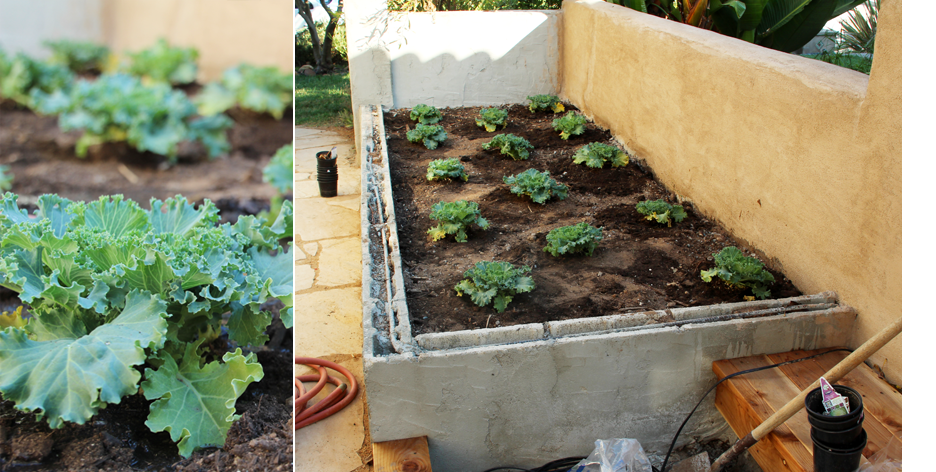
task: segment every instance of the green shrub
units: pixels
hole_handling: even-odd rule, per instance
[[[577,112],[571,111],[559,118],[553,120],[553,126],[554,130],[560,132],[560,137],[565,140],[568,140],[571,135],[580,135],[584,133],[586,129],[587,118]]]
[[[465,170],[464,165],[456,158],[451,158],[447,159],[438,159],[429,163],[426,179],[430,181],[436,180],[451,179],[460,179],[466,182],[469,177]]]
[[[430,150],[436,149],[440,143],[447,139],[446,133],[441,125],[425,125],[421,123],[417,123],[415,129],[408,131],[406,135],[408,141],[415,143],[422,142],[425,147]]]
[[[457,242],[467,242],[467,236],[466,231],[471,224],[475,224],[484,229],[489,228],[489,222],[481,216],[477,203],[461,200],[454,202],[439,202],[431,207],[430,219],[440,221],[439,225],[431,228],[427,231],[435,242],[450,234],[454,234]]]
[[[701,270],[701,279],[706,282],[711,282],[712,278],[716,276],[731,286],[745,288],[750,288],[757,298],[762,299],[770,297],[770,292],[766,287],[775,281],[773,275],[766,269],[761,261],[754,257],[746,257],[737,247],[729,246],[722,249],[719,253],[713,254],[717,266],[709,270]]]
[[[495,131],[497,126],[506,126],[506,122],[508,114],[506,111],[496,108],[485,108],[480,111],[481,118],[476,119],[476,124],[480,127],[484,127],[487,132],[491,132]]]
[[[108,59],[110,55],[110,51],[108,47],[90,42],[66,40],[59,40],[55,41],[46,41],[42,43],[52,51],[51,63],[65,66],[74,72],[102,71],[105,67]]]
[[[533,148],[532,144],[524,138],[511,134],[498,134],[490,141],[481,145],[484,150],[489,150],[492,148],[499,148],[502,155],[506,155],[516,160],[525,160],[529,158],[530,152]]]
[[[531,271],[528,266],[523,266],[518,269],[508,262],[492,261],[480,261],[463,273],[464,279],[454,287],[459,297],[466,293],[477,306],[484,307],[493,301],[493,308],[499,313],[503,313],[515,294],[530,292],[536,287],[532,277],[524,276]]]
[[[158,83],[181,84],[188,84],[195,81],[197,73],[197,60],[200,53],[194,48],[171,47],[165,39],[160,39],[153,46],[135,53],[129,53],[129,63],[123,66],[124,71],[133,75],[146,78],[151,81]]]
[[[640,202],[636,205],[636,209],[640,214],[644,215],[646,220],[651,221],[655,221],[661,224],[665,224],[670,228],[673,221],[677,222],[681,222],[687,215],[684,209],[681,205],[672,205],[661,199],[657,200]]]
[[[556,257],[563,255],[584,252],[587,256],[591,256],[603,238],[602,233],[602,228],[595,228],[585,222],[582,222],[575,225],[561,227],[551,230],[547,235],[547,244],[543,250]]]
[[[573,156],[573,163],[578,164],[585,163],[588,167],[595,168],[601,168],[609,161],[613,167],[626,166],[629,162],[629,158],[626,153],[616,147],[602,143],[590,143],[578,149]]]
[[[529,169],[515,176],[504,177],[503,181],[507,184],[511,185],[511,191],[513,194],[530,196],[534,203],[545,204],[547,200],[553,197],[563,200],[567,197],[568,191],[568,187],[559,183],[551,177],[548,171],[541,172],[535,169]]]
[[[529,108],[531,112],[544,111],[552,111],[555,113],[560,113],[566,109],[557,96],[541,94],[541,95],[528,96],[527,99],[531,101]]]
[[[436,107],[423,104],[418,104],[412,108],[410,115],[410,119],[426,125],[432,125],[437,123],[442,120],[442,115]]]

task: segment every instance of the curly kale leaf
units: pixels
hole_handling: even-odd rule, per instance
[[[493,301],[493,308],[499,313],[503,313],[515,294],[530,292],[536,287],[534,281],[531,277],[525,276],[531,269],[527,266],[516,268],[508,262],[492,261],[480,261],[463,273],[464,279],[454,287],[458,295],[468,294],[474,304],[482,307],[487,305]]]
[[[65,66],[74,72],[100,71],[103,70],[110,55],[110,49],[106,46],[91,42],[66,40],[57,40],[55,41],[44,41],[43,45],[52,50],[51,63]]]
[[[566,109],[557,96],[553,95],[539,94],[541,95],[528,96],[527,99],[531,101],[529,108],[531,112],[543,111],[547,111],[551,110],[555,113],[560,113]]]
[[[487,132],[491,132],[495,131],[497,126],[506,126],[506,122],[508,114],[506,111],[495,108],[485,108],[480,111],[481,118],[476,119],[476,124],[480,127],[484,127]]]
[[[506,155],[511,157],[515,160],[525,160],[529,158],[530,152],[533,148],[532,144],[524,138],[511,134],[498,134],[490,141],[481,145],[484,150],[489,150],[493,148],[499,148],[502,155]]]
[[[292,78],[290,74],[282,73],[274,66],[260,67],[247,64],[240,64],[225,71],[220,81],[208,83],[195,99],[200,114],[207,116],[222,113],[235,106],[261,113],[267,113],[280,120],[286,108],[292,104]]]
[[[701,271],[701,277],[704,282],[710,282],[716,276],[730,285],[745,288],[750,288],[757,298],[762,299],[770,297],[770,291],[766,287],[775,281],[774,276],[765,268],[763,263],[757,258],[744,256],[740,250],[732,245],[724,248],[719,252],[713,255],[717,267]]]
[[[426,178],[430,181],[448,179],[459,179],[465,181],[469,178],[462,163],[456,158],[451,158],[447,159],[438,159],[431,162],[428,167]]]
[[[580,135],[585,133],[587,120],[584,116],[574,111],[570,111],[565,115],[559,118],[553,120],[552,124],[555,131],[560,132],[560,138],[567,141],[571,135]]]
[[[661,199],[657,200],[640,202],[636,205],[636,209],[640,214],[644,215],[646,220],[651,221],[655,221],[661,224],[665,224],[670,228],[673,221],[677,222],[681,222],[687,215],[682,205],[673,205],[668,203]]]
[[[547,244],[543,250],[556,257],[566,254],[580,253],[584,252],[587,256],[591,256],[603,238],[602,233],[603,228],[596,228],[584,222],[574,225],[562,227],[551,230],[547,235]]]
[[[612,167],[619,167],[626,166],[629,162],[629,156],[621,150],[614,146],[596,142],[588,144],[579,148],[573,156],[573,163],[578,164],[585,163],[588,167],[595,168],[602,168],[608,162],[612,163]]]
[[[291,143],[278,149],[268,164],[263,170],[263,181],[272,185],[276,188],[279,193],[286,194],[292,191],[293,181],[293,144]]]
[[[467,242],[467,228],[472,224],[476,224],[483,229],[489,228],[489,222],[481,216],[477,203],[461,200],[454,202],[439,202],[431,207],[430,219],[437,220],[440,224],[427,230],[434,242],[444,238],[450,234],[455,234],[457,242]]]
[[[541,172],[535,169],[529,169],[517,175],[506,176],[502,179],[505,183],[511,185],[511,191],[513,194],[530,196],[534,203],[545,204],[548,199],[555,197],[561,200],[566,199],[568,192],[568,187],[558,183],[555,179],[551,178],[548,171]]]
[[[407,139],[411,142],[416,143],[421,141],[427,149],[431,150],[437,148],[439,144],[447,139],[447,135],[442,126],[440,125],[425,125],[421,123],[418,123],[415,129],[408,131],[406,135]]]
[[[122,68],[130,74],[140,77],[145,77],[152,82],[167,84],[187,84],[195,81],[197,73],[197,60],[200,53],[194,48],[171,47],[165,39],[160,39],[153,46],[135,53],[128,53],[130,62]]]
[[[412,108],[410,115],[410,119],[426,125],[430,125],[438,123],[442,118],[440,111],[435,107],[424,104],[418,104]]]
[[[18,53],[13,59],[5,59],[0,56],[0,97],[7,98],[32,109],[36,109],[41,98],[50,94],[65,93],[70,89],[75,80],[74,75],[66,66],[50,64],[35,60],[22,53]]]

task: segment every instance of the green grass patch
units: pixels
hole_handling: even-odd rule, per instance
[[[339,73],[315,76],[308,76],[300,75],[296,76],[295,116],[295,125],[330,127],[353,126],[351,102],[349,72]]]
[[[867,74],[870,74],[872,62],[872,58],[855,55],[838,53],[823,53],[819,54],[806,54],[802,56],[819,60]]]

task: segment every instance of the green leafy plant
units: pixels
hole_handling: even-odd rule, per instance
[[[436,107],[423,104],[418,104],[412,108],[410,115],[410,119],[426,125],[430,125],[438,123],[442,119],[442,115]]]
[[[560,132],[560,137],[565,140],[568,140],[571,135],[580,135],[585,133],[587,120],[584,116],[574,111],[570,111],[560,118],[553,120],[552,124],[555,131]]]
[[[745,288],[750,288],[757,298],[762,299],[770,297],[770,291],[766,287],[775,281],[773,275],[766,269],[761,261],[754,257],[747,257],[737,248],[733,246],[724,247],[720,252],[713,255],[717,266],[709,270],[701,270],[701,277],[704,282],[710,282],[716,276],[731,286]]]
[[[23,306],[19,306],[12,312],[3,311],[0,315],[0,332],[6,328],[10,327],[22,329],[26,327],[27,321],[22,314]]]
[[[618,167],[625,166],[629,163],[629,159],[628,155],[618,148],[611,145],[596,142],[588,144],[579,148],[573,156],[573,162],[578,165],[583,163],[592,168],[602,168],[606,163],[610,162],[613,167]]]
[[[0,165],[0,191],[9,191],[12,187],[13,175],[10,171],[10,167],[5,165]]]
[[[67,91],[74,82],[74,75],[66,66],[50,64],[34,60],[25,54],[19,53],[11,59],[0,55],[0,97],[9,99],[21,105],[31,108],[36,106],[34,94],[47,94],[59,91]]]
[[[425,147],[430,150],[437,148],[439,144],[447,139],[446,133],[441,125],[426,125],[421,123],[417,123],[415,129],[408,131],[406,136],[409,141],[415,143],[422,142]]]
[[[187,84],[195,81],[197,73],[197,60],[200,53],[194,48],[171,47],[165,39],[160,39],[153,46],[135,53],[129,53],[129,63],[124,66],[123,70],[133,75],[146,78],[150,81],[158,83],[181,84]]]
[[[873,54],[876,34],[877,21],[880,7],[880,0],[870,0],[863,4],[864,8],[858,7],[848,12],[848,18],[841,23],[842,29],[841,36],[840,49],[846,49],[858,53]]]
[[[497,126],[506,126],[506,122],[508,114],[507,111],[496,108],[485,108],[480,111],[481,118],[476,119],[476,124],[480,127],[484,127],[487,132],[492,132],[496,130]]]
[[[490,223],[481,216],[477,203],[463,200],[452,202],[439,202],[431,207],[430,219],[439,221],[438,225],[429,229],[428,233],[435,242],[453,233],[457,242],[467,242],[467,236],[466,231],[470,225],[475,224],[482,229],[487,229]]]
[[[531,271],[527,265],[516,269],[510,262],[493,261],[480,261],[463,273],[464,279],[454,287],[459,297],[466,293],[476,305],[483,307],[493,302],[493,308],[499,313],[503,313],[516,294],[530,292],[536,287],[533,278],[525,275]]]
[[[541,95],[528,96],[527,99],[531,101],[529,108],[531,112],[544,111],[552,111],[555,113],[560,113],[566,109],[558,97],[553,95],[539,94]]]
[[[541,172],[535,169],[529,169],[519,174],[503,177],[503,181],[507,184],[511,185],[511,191],[513,194],[530,196],[533,202],[541,204],[545,204],[547,200],[554,197],[562,200],[566,198],[568,193],[568,186],[559,183],[551,177],[548,171]]]
[[[450,158],[448,159],[438,159],[430,162],[426,177],[428,181],[448,179],[460,179],[466,182],[469,177],[465,170],[464,165],[460,162],[458,158]]]
[[[52,51],[51,63],[65,66],[74,72],[102,71],[105,67],[110,54],[110,50],[107,46],[85,41],[58,40],[56,41],[46,41],[42,43]]]
[[[261,113],[268,113],[277,119],[281,119],[286,108],[292,104],[293,87],[291,74],[282,73],[275,67],[259,67],[246,64],[240,64],[225,71],[220,81],[208,83],[194,100],[198,107],[199,113],[206,116],[222,113],[235,106]]]
[[[587,256],[591,256],[603,238],[602,233],[603,228],[596,228],[584,222],[577,224],[558,228],[551,230],[547,235],[547,244],[543,250],[556,257],[567,254],[581,253],[584,252]]]
[[[270,229],[254,216],[243,216],[234,224],[218,225],[218,209],[207,199],[198,209],[181,196],[163,201],[151,199],[149,211],[118,195],[87,203],[70,201],[52,194],[40,196],[33,216],[18,207],[16,194],[7,193],[0,200],[0,285],[15,291],[32,314],[24,328],[7,327],[0,332],[0,393],[21,411],[34,411],[54,429],[68,422],[83,424],[105,406],[140,391],[152,402],[146,424],[153,432],[168,431],[185,458],[198,448],[222,445],[236,415],[235,402],[247,385],[263,378],[263,370],[253,353],[243,354],[240,348],[217,357],[208,346],[226,329],[228,339],[242,346],[263,346],[273,317],[260,306],[276,297],[286,306],[279,312],[286,327],[292,325],[292,254],[278,244],[284,224]]]
[[[661,199],[652,201],[648,200],[639,202],[636,206],[636,210],[649,221],[655,221],[661,224],[665,224],[670,228],[674,221],[678,223],[682,221],[687,215],[682,205],[672,205]]]
[[[290,210],[284,195],[291,193],[293,188],[293,144],[291,143],[279,148],[263,170],[263,181],[270,184],[277,189],[277,194],[271,197],[269,210],[261,212],[258,216],[266,220],[265,226],[271,227],[282,222],[286,212]],[[291,224],[283,229],[284,238],[292,236],[292,228]],[[288,221],[292,220],[291,213],[288,217]]]
[[[79,80],[68,93],[60,91],[49,95],[37,96],[37,111],[48,114],[59,114],[59,126],[63,131],[80,130],[84,132],[76,146],[76,154],[80,157],[85,157],[90,146],[107,142],[126,141],[140,152],[148,151],[168,157],[171,162],[175,162],[179,144],[184,141],[198,141],[204,145],[210,157],[215,157],[230,150],[225,131],[234,124],[231,119],[223,115],[198,117],[196,108],[182,91],[174,90],[165,84],[143,85],[138,78],[122,74],[106,74],[93,81]]]
[[[529,158],[530,152],[533,148],[532,144],[524,138],[511,134],[498,134],[490,141],[481,145],[484,150],[489,150],[493,148],[499,148],[502,155],[506,155],[511,157],[515,160],[525,160]]]

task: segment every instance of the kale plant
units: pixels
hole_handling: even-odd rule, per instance
[[[682,205],[672,205],[661,199],[657,200],[640,202],[636,205],[636,209],[640,214],[644,215],[646,220],[653,221],[671,227],[673,221],[680,223],[687,215]]]
[[[45,41],[43,44],[52,51],[51,63],[65,66],[74,72],[102,71],[105,67],[110,54],[110,50],[107,46],[85,41],[75,41],[65,39],[54,41]]]
[[[529,158],[530,152],[533,148],[532,144],[524,138],[511,134],[498,134],[490,141],[481,145],[484,150],[489,150],[492,148],[499,148],[502,155],[506,155],[511,157],[515,160],[525,160]]]
[[[448,179],[460,179],[466,182],[469,177],[465,170],[464,165],[456,158],[451,158],[447,159],[438,159],[430,162],[426,177],[428,181]]]
[[[148,151],[168,157],[171,163],[175,161],[179,144],[184,141],[198,141],[204,145],[210,157],[215,157],[230,150],[225,131],[234,124],[231,119],[223,115],[198,117],[195,106],[189,101],[184,92],[172,89],[166,84],[143,85],[138,78],[122,74],[106,74],[93,81],[79,80],[68,93],[60,91],[49,95],[34,95],[37,99],[37,111],[48,114],[59,114],[59,126],[64,132],[79,129],[84,132],[76,146],[76,154],[80,157],[85,157],[89,146],[109,142],[126,141],[140,152]]]
[[[187,84],[195,81],[197,73],[197,60],[200,53],[194,48],[171,47],[165,39],[159,39],[157,43],[147,49],[142,50],[136,53],[129,53],[129,63],[123,67],[125,71],[133,75],[146,78],[152,82],[174,84]]]
[[[0,165],[0,191],[4,192],[9,191],[12,187],[13,175],[10,171],[9,166],[4,165]]]
[[[511,185],[511,193],[518,195],[525,195],[530,196],[534,203],[545,204],[547,200],[553,197],[563,200],[567,197],[568,189],[566,185],[560,184],[554,179],[550,175],[548,171],[541,172],[535,169],[529,169],[519,174],[503,177],[503,181],[507,184]]]
[[[591,256],[603,238],[602,233],[603,228],[595,228],[585,222],[582,222],[577,224],[558,228],[551,230],[547,235],[547,244],[543,250],[554,256],[584,252],[587,256]]]
[[[580,135],[585,133],[587,120],[584,116],[574,111],[570,111],[563,116],[553,120],[553,129],[560,132],[560,137],[564,140],[568,140],[571,135]]]
[[[464,279],[454,287],[459,297],[467,293],[474,304],[482,307],[487,305],[493,301],[493,308],[499,313],[503,313],[515,294],[530,292],[535,288],[535,283],[531,277],[524,275],[531,271],[528,266],[523,266],[518,269],[508,262],[492,261],[480,261],[463,273]]]
[[[596,142],[585,145],[578,149],[573,156],[573,163],[578,164],[585,163],[588,167],[595,168],[602,168],[607,162],[611,163],[612,167],[618,167],[625,166],[629,163],[629,159],[628,155],[616,147],[611,145]]]
[[[31,108],[36,108],[36,95],[48,94],[58,91],[67,91],[74,83],[74,75],[67,67],[34,60],[25,54],[19,53],[11,59],[0,56],[0,97],[9,99],[21,105]]]
[[[491,132],[495,131],[497,126],[506,126],[506,121],[508,115],[506,111],[496,108],[485,108],[480,111],[481,118],[476,119],[476,124],[480,127],[484,127],[487,132]]]
[[[194,100],[198,107],[199,114],[207,116],[222,113],[235,106],[261,113],[268,113],[277,119],[281,119],[286,108],[292,104],[292,78],[290,74],[282,73],[275,67],[259,67],[246,64],[240,64],[225,71],[220,81],[208,83]]]
[[[440,125],[426,125],[421,123],[417,123],[416,128],[407,132],[406,136],[409,141],[415,143],[421,141],[427,149],[431,150],[437,148],[439,144],[447,139],[447,135],[442,126]]]
[[[153,400],[146,423],[152,432],[168,431],[183,457],[189,457],[196,448],[223,446],[228,430],[236,419],[235,401],[250,383],[262,379],[264,371],[253,353],[244,355],[240,349],[217,356],[208,345],[226,330],[229,340],[241,346],[261,346],[268,341],[265,331],[273,317],[260,306],[275,297],[286,305],[279,313],[287,327],[292,325],[292,254],[280,246],[283,224],[268,228],[254,216],[243,216],[234,224],[217,225],[218,209],[207,199],[198,209],[181,196],[163,201],[151,199],[149,211],[117,194],[91,202],[73,202],[55,195],[40,196],[33,217],[17,206],[17,196],[8,192],[0,200],[0,285],[16,292],[31,314],[25,327],[7,327],[0,331],[0,393],[21,411],[38,413],[54,430],[67,421],[83,425],[103,407],[141,391],[146,399]]]
[[[489,226],[489,222],[481,216],[477,203],[463,200],[453,202],[439,202],[431,207],[430,219],[439,221],[438,225],[429,229],[428,233],[435,242],[453,233],[457,242],[467,242],[467,236],[466,231],[471,224],[476,224],[481,228],[486,230]]]
[[[716,276],[732,287],[750,288],[757,298],[762,299],[770,297],[770,291],[766,288],[776,280],[760,260],[754,257],[747,257],[737,248],[733,246],[724,247],[720,252],[713,255],[717,266],[709,270],[701,270],[701,279],[706,282],[711,282],[712,278]]]
[[[410,115],[410,119],[426,125],[430,125],[438,123],[442,119],[442,115],[436,107],[423,104],[418,104],[412,108]]]
[[[293,144],[290,143],[279,148],[263,170],[263,181],[270,184],[277,189],[277,194],[270,199],[270,209],[257,215],[266,220],[265,226],[272,226],[283,220],[286,211],[291,211],[290,206],[286,205],[285,195],[291,193],[293,189]],[[283,234],[291,236],[293,232],[291,225],[284,227]],[[291,221],[291,214],[288,219]]]
[[[555,113],[560,113],[565,110],[564,106],[558,97],[553,95],[539,94],[541,95],[528,96],[527,99],[531,101],[529,108],[531,112],[543,111],[547,111],[551,110]]]

